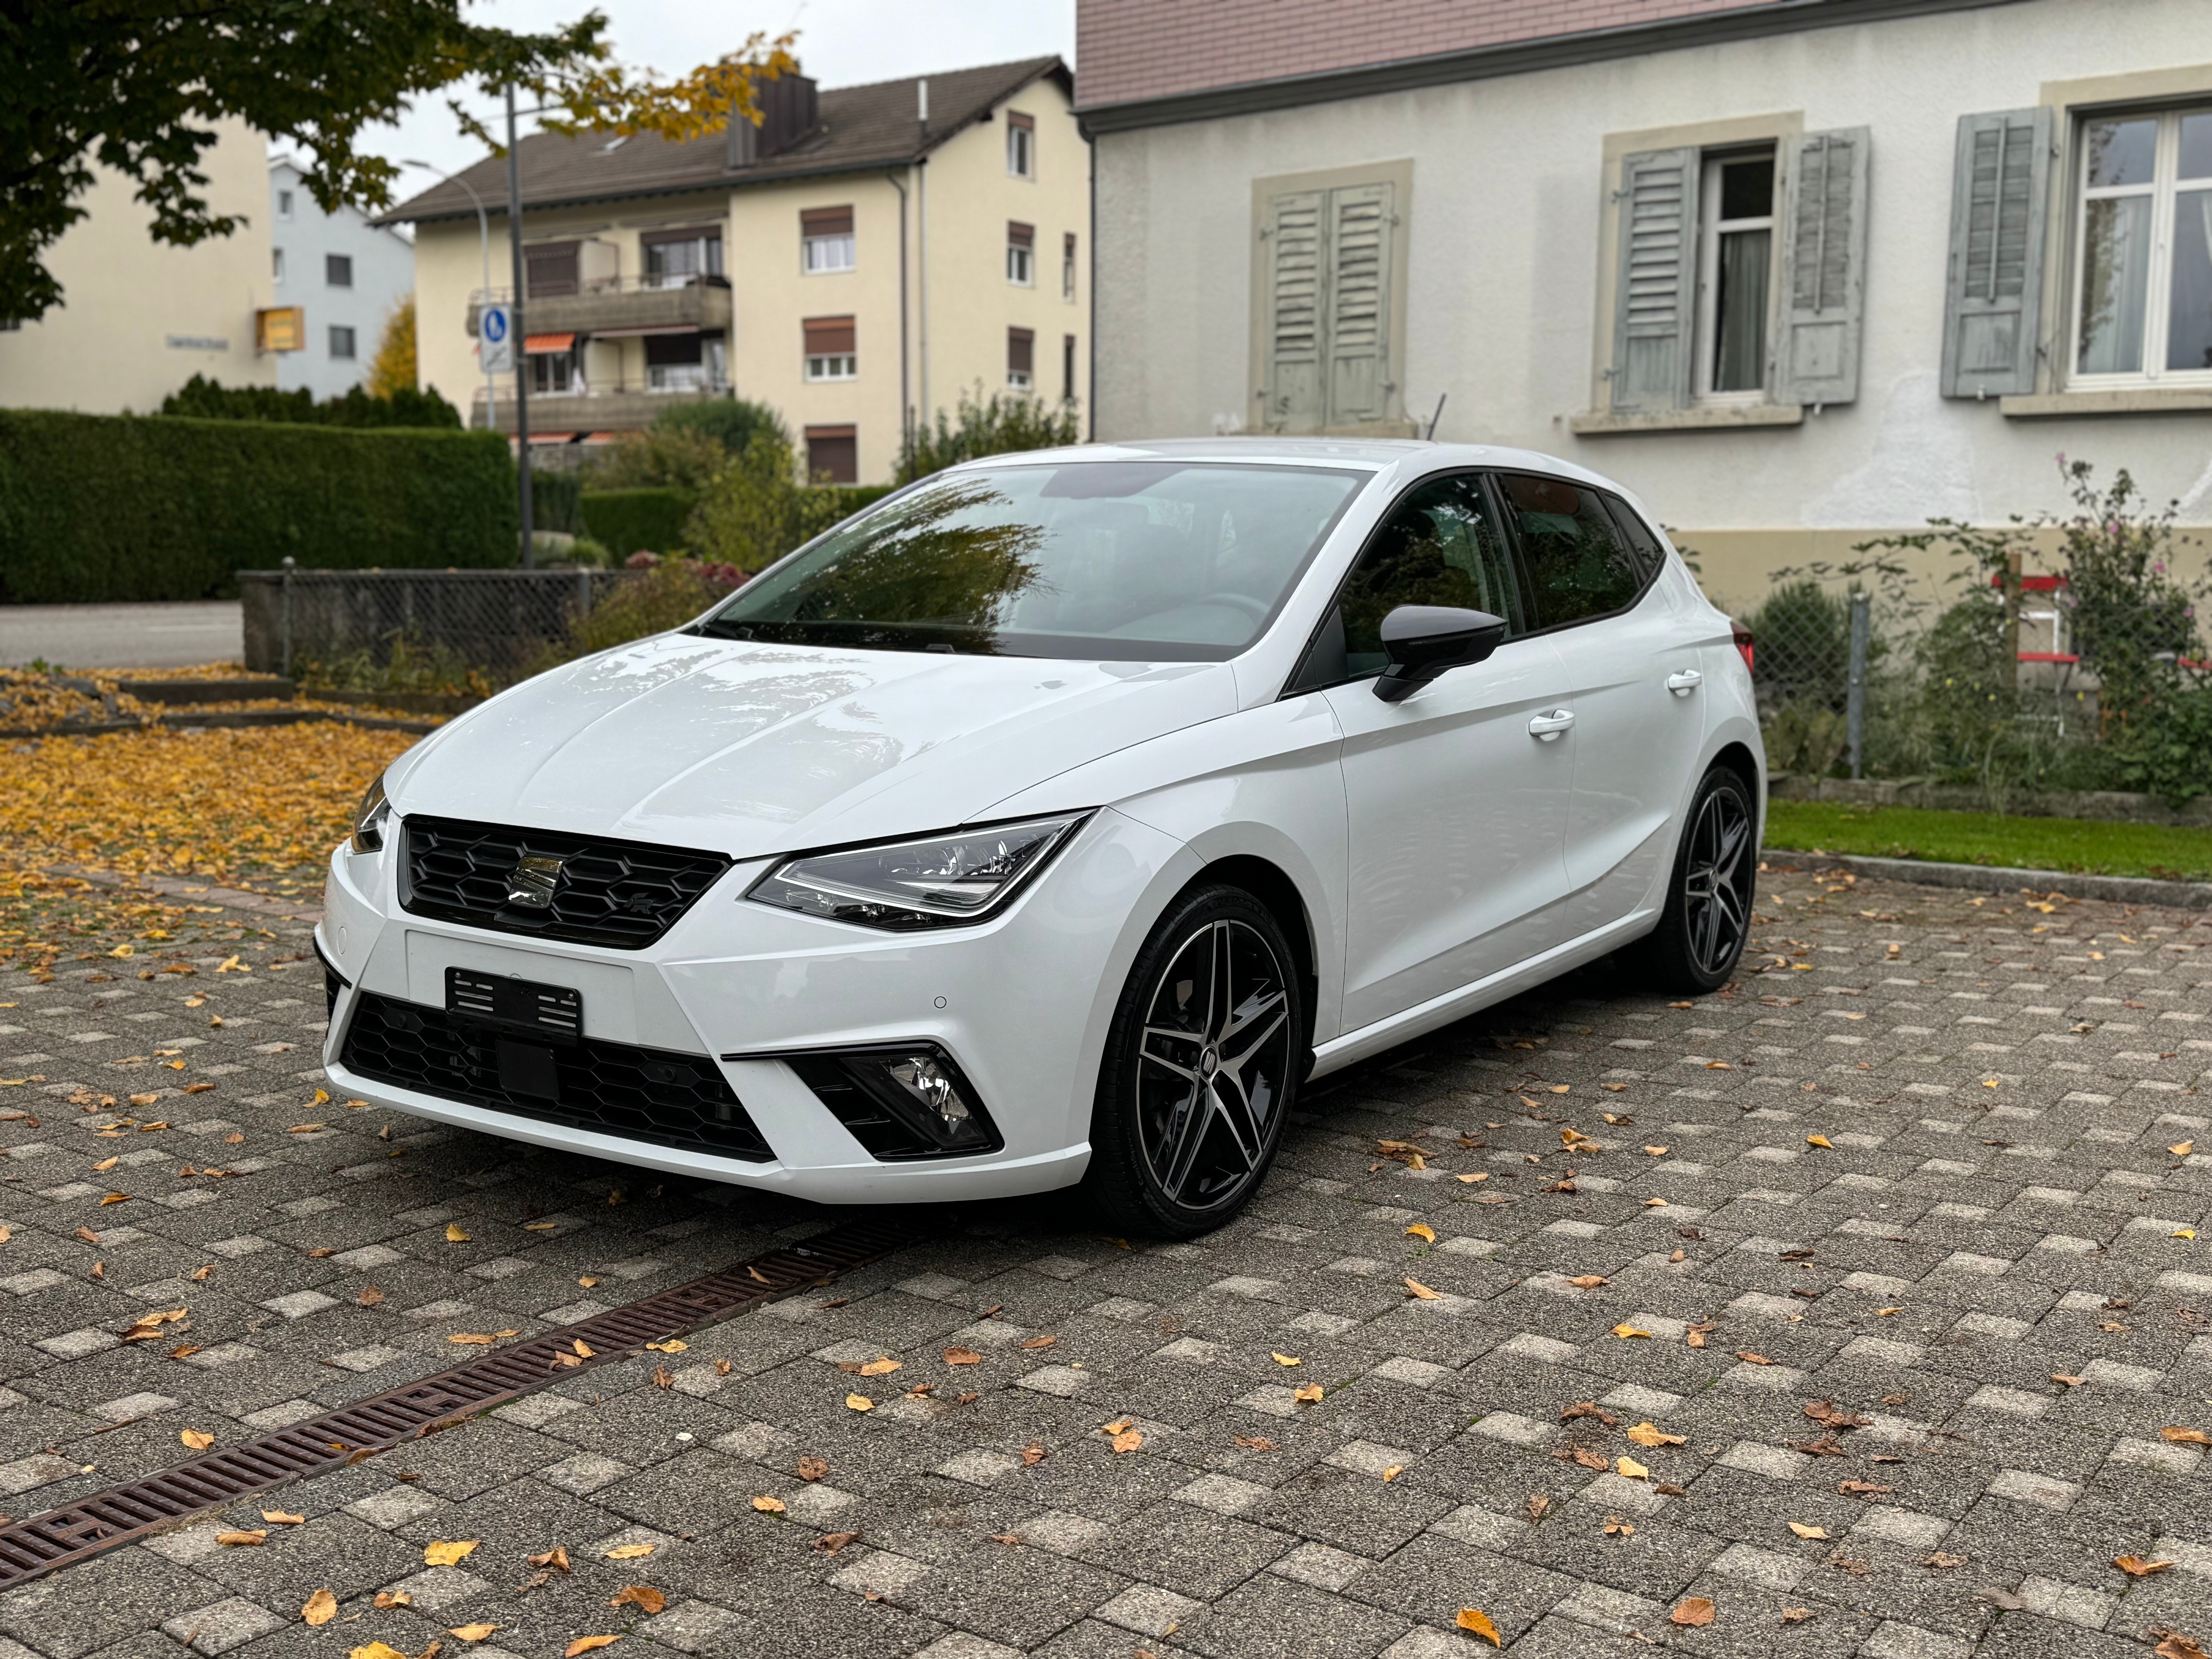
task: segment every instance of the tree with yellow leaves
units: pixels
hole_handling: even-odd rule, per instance
[[[367,389],[372,396],[387,399],[403,392],[412,392],[418,388],[415,298],[410,294],[397,303],[385,322],[380,339],[367,375]]]

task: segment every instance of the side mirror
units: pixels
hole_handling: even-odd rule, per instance
[[[1395,702],[1453,668],[1484,661],[1505,641],[1509,625],[1504,620],[1489,613],[1455,607],[1404,605],[1392,610],[1381,623],[1380,636],[1389,653],[1389,666],[1374,684],[1375,694],[1385,702]]]

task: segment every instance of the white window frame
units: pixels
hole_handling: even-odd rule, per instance
[[[802,273],[808,276],[846,273],[857,269],[855,233],[849,232],[802,237]],[[842,262],[830,257],[842,253]]]
[[[1007,125],[1006,161],[1009,176],[1033,182],[1036,176],[1036,131],[1033,125],[1024,125],[1009,119]]]
[[[2163,108],[2100,110],[2086,112],[2075,122],[2074,149],[2077,153],[2069,185],[2069,233],[2073,243],[2064,362],[2068,388],[2084,390],[2212,386],[2212,369],[2174,370],[2164,367],[2168,345],[2177,198],[2184,188],[2212,188],[2212,179],[2179,179],[2180,127],[2185,117],[2212,115],[2212,106],[2198,104]],[[2078,369],[2083,342],[2081,306],[2085,294],[2088,207],[2091,201],[2148,196],[2152,202],[2148,279],[2146,290],[2142,367],[2133,371],[2087,372]],[[2153,178],[2148,185],[2089,187],[2087,128],[2097,122],[2150,119],[2157,122]]]
[[[1783,185],[1778,143],[1768,143],[1712,149],[1700,153],[1700,167],[1692,397],[1695,406],[1714,408],[1757,406],[1771,401],[1779,251],[1779,200]],[[1769,232],[1768,306],[1760,384],[1757,388],[1720,392],[1713,389],[1717,324],[1717,284],[1720,239],[1724,233],[1764,229]],[[1721,220],[1722,172],[1727,165],[1764,156],[1775,161],[1774,193],[1766,215]]]
[[[553,397],[580,394],[584,389],[580,365],[573,351],[526,354],[531,366],[531,396]],[[541,380],[538,367],[542,363],[547,365],[547,371]]]
[[[1015,243],[1010,240],[1006,246],[1006,280],[1010,285],[1032,289],[1035,285],[1035,246]]]
[[[811,383],[848,382],[857,379],[857,353],[808,354],[805,360],[805,379]]]
[[[1020,371],[1009,368],[1006,376],[1006,384],[1009,389],[1025,391],[1031,390],[1035,373]]]

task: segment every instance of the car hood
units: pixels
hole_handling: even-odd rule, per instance
[[[528,681],[447,725],[393,765],[387,782],[396,811],[715,850],[739,859],[952,827],[985,816],[994,805],[1089,760],[1234,710],[1234,678],[1225,664],[1097,662],[800,647],[668,635],[579,661]]]

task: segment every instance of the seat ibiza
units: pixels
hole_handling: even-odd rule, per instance
[[[988,1198],[1079,1186],[1117,1229],[1183,1237],[1223,1223],[1263,1179],[1303,1084],[1613,951],[1669,990],[1711,990],[1735,967],[1749,921],[1765,775],[1746,652],[1643,509],[1603,478],[1537,453],[1416,443],[1239,439],[1094,447],[999,458],[955,468],[891,496],[786,557],[690,625],[575,662],[513,688],[428,737],[368,788],[350,839],[334,851],[319,939],[331,1002],[326,1062],[334,1088],[419,1117],[667,1171],[842,1203]]]

